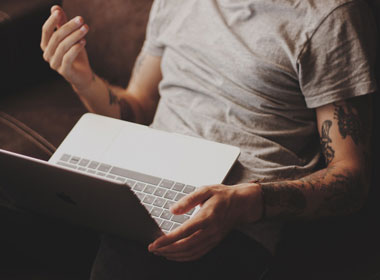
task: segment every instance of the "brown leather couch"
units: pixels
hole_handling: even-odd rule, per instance
[[[123,86],[127,84],[134,61],[143,43],[145,29],[152,0],[72,0],[68,1],[50,0],[0,0],[0,38],[6,38],[0,42],[0,148],[16,152],[44,160],[48,159],[82,114],[86,111],[68,84],[50,69],[42,59],[42,55],[39,45],[41,26],[48,16],[51,5],[61,3],[70,17],[82,15],[91,28],[87,38],[87,48],[92,66],[97,74],[115,84]],[[380,193],[378,186],[380,180],[375,160],[373,180],[370,199],[364,210],[354,216],[332,221],[321,221],[309,223],[297,223],[288,226],[285,231],[285,238],[280,246],[276,261],[267,279],[380,279],[379,203]],[[0,279],[88,279],[91,265],[96,253],[98,244],[98,234],[89,230],[71,226],[52,219],[15,212],[3,207],[0,211]],[[379,121],[379,113],[375,111],[375,129]],[[379,148],[374,144],[374,155],[380,155]],[[373,105],[380,104],[377,97]],[[374,143],[380,138],[375,134]]]

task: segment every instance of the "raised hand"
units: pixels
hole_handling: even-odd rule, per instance
[[[75,89],[80,90],[88,88],[93,78],[93,73],[89,63],[87,53],[85,49],[86,42],[84,38],[90,28],[85,24],[83,18],[79,16],[68,21],[66,15],[60,6],[57,5],[52,7],[50,16],[44,24],[42,29],[41,48],[43,51],[43,59],[49,63],[51,68],[55,70],[67,80]]]

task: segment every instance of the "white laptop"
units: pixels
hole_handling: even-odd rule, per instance
[[[197,138],[156,130],[149,127],[88,113],[81,118],[50,159],[46,162],[0,150],[0,165],[3,172],[0,176],[1,187],[8,198],[17,206],[34,212],[52,216],[93,228],[99,231],[139,240],[145,243],[153,241],[157,236],[171,231],[195,215],[197,208],[184,215],[173,215],[169,210],[171,205],[200,186],[222,183],[224,179],[240,154],[239,148]]]

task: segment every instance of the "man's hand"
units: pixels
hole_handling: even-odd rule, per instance
[[[51,10],[51,15],[44,24],[42,29],[41,48],[43,51],[43,58],[49,63],[51,68],[55,70],[60,74],[75,88],[79,90],[89,87],[90,84],[93,78],[93,73],[89,63],[87,53],[84,47],[86,43],[84,38],[90,28],[84,23],[83,17],[76,17],[68,22],[64,12],[60,6],[53,6]]]
[[[191,194],[183,198],[171,208],[172,214],[179,215],[187,212],[198,205],[202,206],[194,217],[183,224],[172,232],[159,238],[148,246],[149,251],[155,254],[163,256],[170,260],[179,261],[190,261],[198,259],[204,255],[217,245],[235,226],[244,223],[250,223],[258,221],[262,215],[262,204],[261,189],[259,185],[252,183],[233,186],[218,185],[203,187]]]

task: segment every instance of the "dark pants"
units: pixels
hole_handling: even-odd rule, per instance
[[[104,236],[93,268],[91,280],[122,279],[179,279],[183,280],[192,279],[251,279],[253,280],[262,278],[268,268],[271,261],[271,255],[263,246],[240,232],[235,231],[228,235],[226,239],[215,248],[199,260],[192,262],[173,262],[149,253],[146,247],[131,241],[127,241],[114,237]]]

